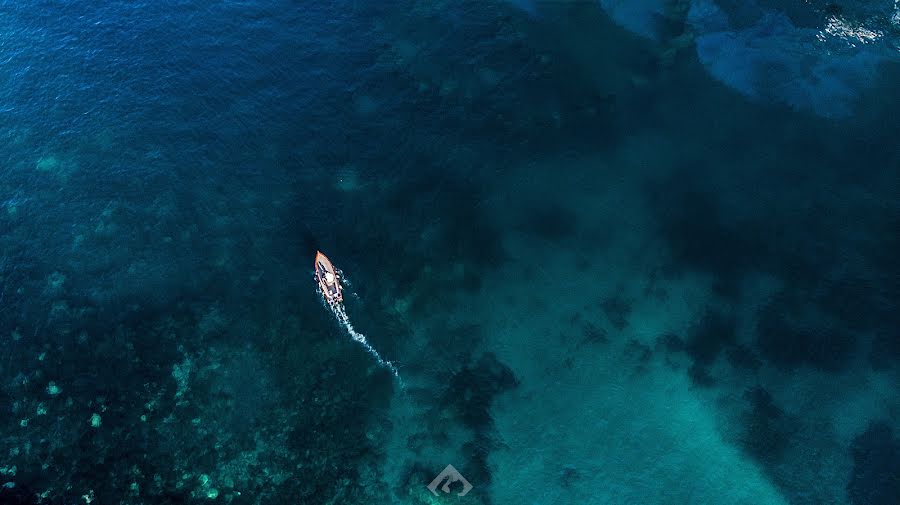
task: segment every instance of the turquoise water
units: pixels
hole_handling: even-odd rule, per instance
[[[190,2],[0,2],[0,503],[470,504],[896,504],[900,471],[900,301],[899,10],[893,2],[836,3],[714,0],[614,2],[461,1]],[[341,271],[346,319],[336,318],[317,291],[312,260],[321,249]],[[450,464],[472,485],[463,498],[426,487]]]

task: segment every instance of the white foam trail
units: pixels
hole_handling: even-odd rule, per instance
[[[348,278],[347,278],[342,270],[335,268],[336,273],[338,274],[338,278],[342,285],[343,285],[347,288],[352,288],[352,284]],[[354,298],[359,299],[358,294],[352,291],[350,293]]]
[[[398,381],[401,388],[405,387],[402,379],[397,368],[392,362],[385,360],[367,340],[365,336],[354,329],[343,306],[339,301],[334,303],[328,304],[339,323],[343,326],[354,340],[362,345],[370,355],[374,357],[379,365],[387,368]]]

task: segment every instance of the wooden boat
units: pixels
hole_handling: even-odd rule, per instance
[[[335,268],[329,259],[321,252],[317,251],[315,262],[315,270],[317,279],[325,301],[331,304],[342,302],[342,287]]]

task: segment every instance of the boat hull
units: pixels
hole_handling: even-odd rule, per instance
[[[325,301],[331,304],[343,301],[342,293],[342,289],[337,272],[330,260],[321,252],[317,251],[315,262],[315,270],[317,279]]]

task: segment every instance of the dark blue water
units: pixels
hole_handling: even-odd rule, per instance
[[[897,83],[900,15],[896,3],[658,2],[403,1],[245,2],[0,2],[0,502],[15,504],[132,503],[445,503],[425,486],[450,463],[473,485],[461,503],[636,503],[895,504],[900,493],[900,377],[900,162]],[[349,332],[317,294],[312,265],[316,249],[326,252],[342,273]],[[353,337],[398,367],[397,378]]]

